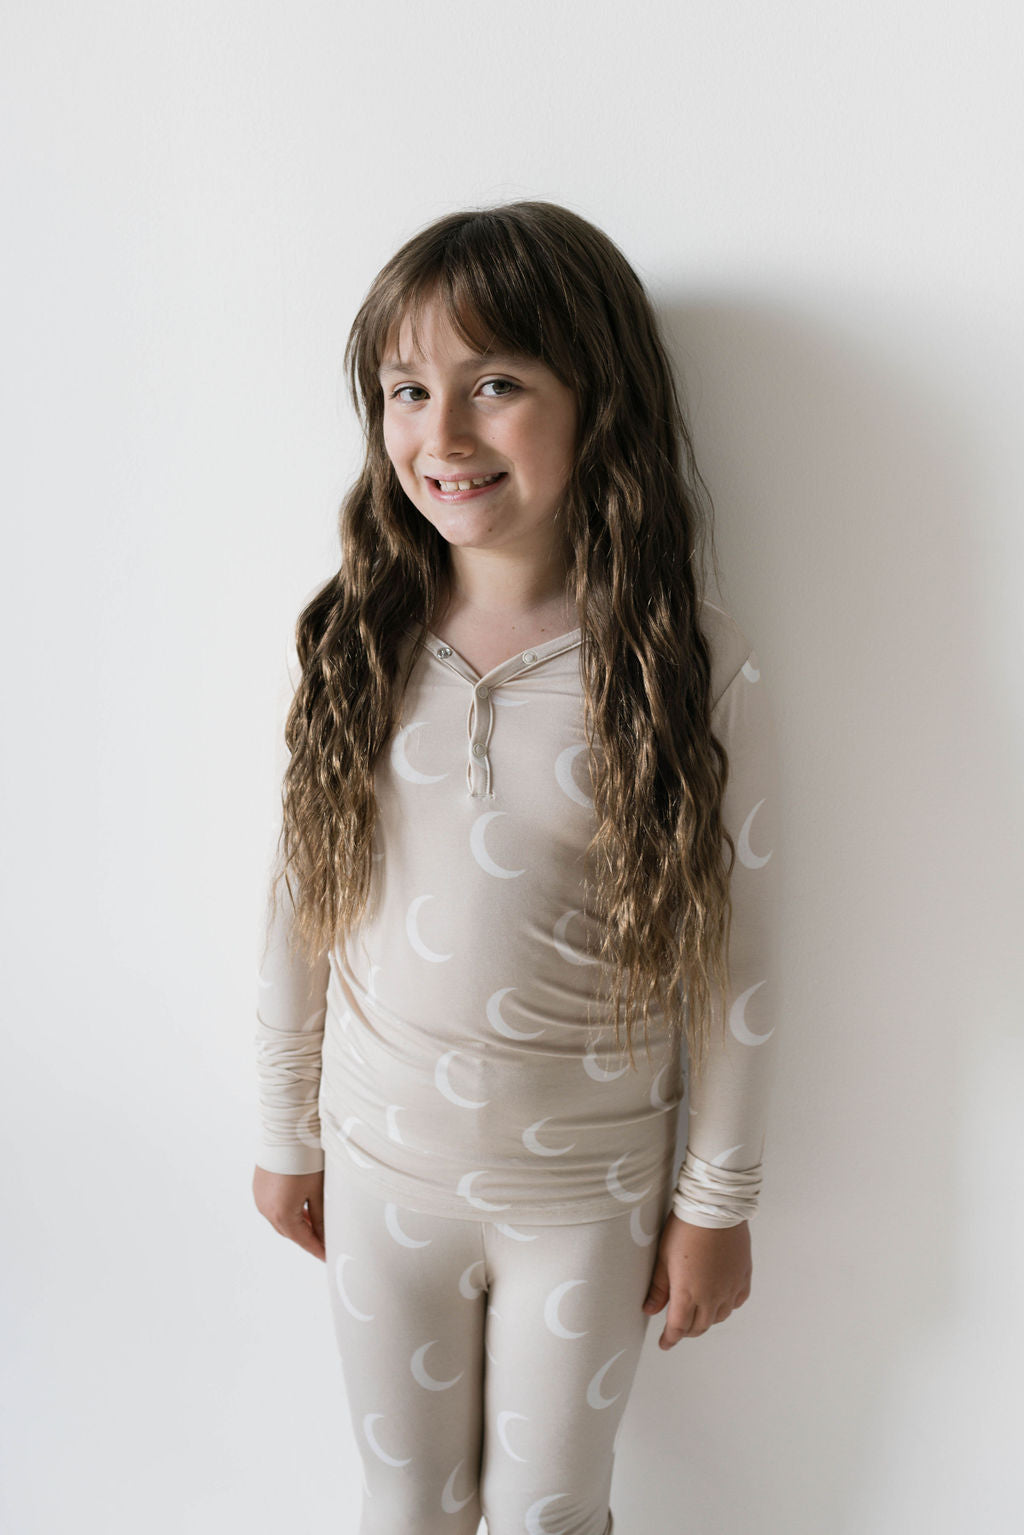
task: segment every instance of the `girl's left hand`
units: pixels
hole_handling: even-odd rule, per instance
[[[751,1246],[748,1221],[726,1228],[706,1228],[686,1223],[670,1212],[661,1235],[656,1263],[643,1310],[652,1316],[668,1305],[666,1324],[658,1343],[666,1351],[682,1338],[700,1336],[713,1325],[724,1320],[749,1297],[752,1272]]]

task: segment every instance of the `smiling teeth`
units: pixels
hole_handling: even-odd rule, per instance
[[[437,480],[440,490],[445,493],[467,490],[489,484],[500,478],[500,474],[494,474],[483,478],[452,481]]]

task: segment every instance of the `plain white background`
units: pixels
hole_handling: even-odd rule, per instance
[[[337,563],[336,509],[360,455],[339,366],[348,326],[371,276],[404,238],[442,212],[526,195],[565,203],[610,232],[652,288],[685,381],[700,459],[716,504],[727,604],[758,649],[777,705],[787,804],[784,1016],[751,1300],[726,1323],[662,1356],[653,1323],[616,1458],[613,1506],[621,1535],[948,1535],[1019,1527],[1024,1198],[1021,922],[1022,644],[1022,19],[1010,0],[642,4],[212,0],[153,4],[8,0],[3,18],[4,770],[4,1527],[14,1535],[355,1533],[361,1479],[329,1322],[324,1267],[273,1233],[250,1201],[255,1118],[251,1043],[260,921],[277,816],[286,658],[298,609]]]

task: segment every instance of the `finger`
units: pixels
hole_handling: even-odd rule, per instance
[[[307,1201],[307,1210],[308,1228],[316,1245],[307,1249],[326,1262],[323,1209],[323,1199],[322,1194],[310,1196]]]
[[[655,1269],[642,1309],[650,1314],[655,1314],[661,1310],[669,1300],[670,1290],[666,1266],[659,1261]]]
[[[659,1340],[659,1347],[664,1350],[673,1347],[681,1338],[689,1336],[696,1307],[690,1296],[679,1296],[670,1301],[665,1327]]]

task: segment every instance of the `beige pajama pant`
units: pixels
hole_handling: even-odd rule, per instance
[[[365,1471],[361,1535],[476,1535],[482,1515],[489,1535],[613,1535],[609,1498],[615,1438],[630,1394],[649,1318],[642,1312],[671,1191],[669,1183],[613,1218],[568,1225],[528,1225],[432,1215],[404,1208],[371,1191],[352,1168],[328,1153],[325,1171],[325,1236],[331,1308],[351,1418]]]

